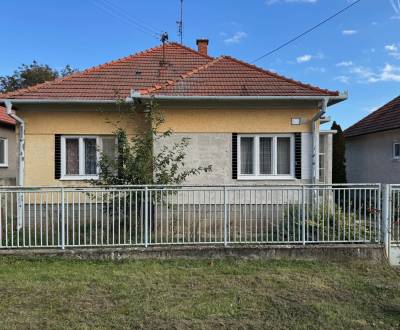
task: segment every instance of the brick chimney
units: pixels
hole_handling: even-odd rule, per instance
[[[196,43],[198,47],[198,52],[204,55],[208,55],[208,46],[209,40],[207,39],[198,39],[197,38]]]

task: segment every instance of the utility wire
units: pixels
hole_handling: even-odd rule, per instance
[[[357,4],[363,0],[357,0],[352,3],[334,14],[330,16],[316,25],[312,27],[279,46],[265,54],[259,57],[250,63],[254,63],[264,58],[269,56],[274,53],[287,46],[297,40],[301,38],[320,27],[321,26],[346,11]]]
[[[127,24],[135,26],[140,32],[146,33],[159,40],[161,34],[161,30],[157,30],[149,26],[139,22],[128,15],[120,8],[105,0],[96,1],[94,0],[91,2],[99,9],[120,20],[125,22]]]
[[[125,9],[109,0],[100,0],[112,7],[117,11],[129,18],[137,22],[138,25],[140,25],[149,30],[151,30],[154,32],[158,32],[161,30],[156,27],[136,17],[132,17],[132,16],[127,14]]]

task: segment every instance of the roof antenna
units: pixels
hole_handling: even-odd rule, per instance
[[[180,42],[182,46],[183,42],[183,0],[180,0],[180,20],[176,22],[178,27],[178,37],[180,37]]]
[[[167,32],[163,32],[161,35],[160,39],[163,45],[162,52],[163,52],[162,55],[162,62],[161,60],[160,64],[162,67],[165,63],[166,65],[165,52],[165,44],[168,40],[168,34]]]

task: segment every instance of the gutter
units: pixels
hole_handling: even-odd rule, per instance
[[[145,99],[162,100],[199,101],[204,100],[227,101],[237,101],[242,100],[255,101],[278,100],[301,100],[306,101],[313,100],[315,101],[328,100],[327,105],[331,105],[345,100],[349,97],[347,92],[341,93],[337,96],[184,96],[162,95],[142,95],[136,91],[131,91],[131,97],[126,98],[126,102],[131,102],[137,99]]]
[[[69,99],[0,99],[0,103],[12,102],[12,103],[17,105],[18,104],[117,104],[124,101],[125,100],[112,99],[114,100],[89,100]]]
[[[18,147],[19,151],[18,164],[18,168],[17,185],[22,186],[24,186],[24,168],[25,162],[24,158],[25,146],[25,124],[24,120],[15,114],[12,110],[12,104],[11,100],[4,100],[4,103],[6,107],[7,113],[10,116],[19,124],[19,145]]]

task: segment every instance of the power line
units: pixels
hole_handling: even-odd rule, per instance
[[[334,14],[330,16],[316,25],[312,27],[279,46],[265,54],[252,61],[252,63],[254,63],[276,52],[297,40],[308,34],[339,15],[346,11],[357,4],[363,0],[357,0],[352,3]]]
[[[127,24],[135,26],[140,32],[146,33],[158,39],[162,33],[160,31],[145,23],[142,23],[130,16],[125,13],[123,9],[111,3],[106,0],[101,0],[97,1],[93,0],[92,2],[96,7],[120,20],[125,22]]]
[[[117,11],[118,9],[120,13],[125,15],[127,17],[137,22],[137,24],[141,25],[146,28],[153,31],[154,32],[158,32],[161,30],[156,27],[155,26],[136,17],[132,17],[131,15],[126,14],[126,10],[114,3],[108,0],[99,0],[102,1],[105,3],[108,3],[109,6],[114,7]]]

